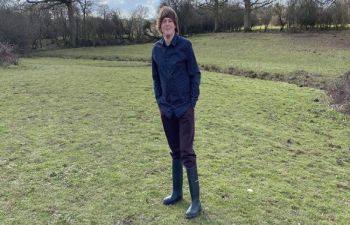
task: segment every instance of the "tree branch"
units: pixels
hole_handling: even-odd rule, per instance
[[[265,0],[261,2],[258,0],[254,1],[256,2],[251,3],[251,6],[255,9],[257,9],[265,6],[271,4],[277,0]]]

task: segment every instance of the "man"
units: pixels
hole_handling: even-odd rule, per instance
[[[154,83],[154,90],[156,99],[160,110],[163,127],[171,151],[172,163],[173,193],[162,201],[166,205],[170,205],[175,203],[182,199],[183,194],[182,187],[183,176],[182,169],[182,162],[186,168],[192,202],[186,213],[186,218],[190,219],[198,216],[202,208],[200,202],[198,177],[196,159],[196,155],[193,149],[193,145],[195,129],[194,118],[194,110],[199,95],[200,73],[190,41],[178,35],[178,20],[175,12],[171,7],[164,6],[160,10],[157,22],[157,28],[162,34],[162,39],[155,43],[152,52],[152,75]]]

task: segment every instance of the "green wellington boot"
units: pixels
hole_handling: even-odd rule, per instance
[[[186,217],[187,219],[191,219],[197,216],[198,216],[202,209],[200,201],[199,184],[198,177],[197,168],[195,165],[195,167],[187,169],[187,174],[188,178],[189,186],[191,197],[192,202],[190,206],[186,212]]]
[[[183,174],[182,163],[180,159],[173,159],[172,164],[172,170],[173,186],[173,190],[172,194],[163,199],[163,204],[166,205],[170,205],[175,203],[181,200],[183,196],[182,185],[183,187]]]

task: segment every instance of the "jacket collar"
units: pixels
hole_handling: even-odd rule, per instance
[[[175,33],[173,38],[170,44],[169,45],[170,47],[171,45],[175,47],[177,43],[178,35]],[[164,41],[164,36],[161,40],[161,44],[165,47],[167,47],[166,44],[165,39]]]

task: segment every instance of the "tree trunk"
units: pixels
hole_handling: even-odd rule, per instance
[[[83,12],[83,39],[86,40],[87,39],[86,35],[87,37],[86,32],[86,9],[84,9]]]
[[[71,1],[68,1],[66,4],[68,12],[69,22],[70,40],[70,44],[72,47],[76,47],[76,24],[74,18],[74,10],[73,5]]]
[[[215,0],[214,11],[214,32],[218,32],[219,22],[219,4],[218,0]]]
[[[280,14],[279,16],[280,30],[281,31],[283,31],[285,24],[282,19],[282,17]]]
[[[245,5],[244,14],[244,32],[249,32],[253,31],[251,29],[251,1],[249,0],[244,0]]]

